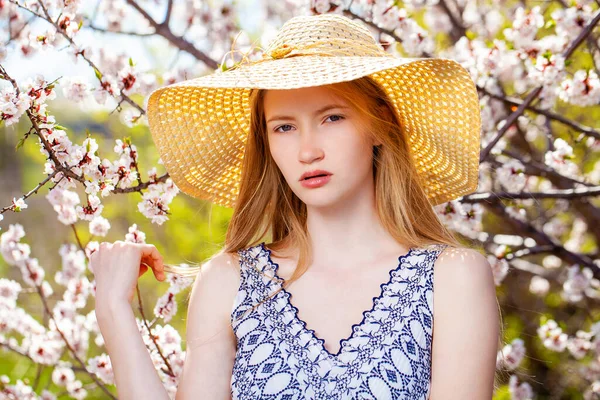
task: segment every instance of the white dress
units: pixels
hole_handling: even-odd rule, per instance
[[[381,294],[373,299],[372,309],[363,312],[363,320],[354,325],[350,337],[340,340],[340,349],[335,355],[324,348],[324,340],[317,337],[298,316],[296,307],[290,303],[290,293],[283,290],[252,311],[248,310],[279,288],[283,280],[277,275],[278,265],[272,261],[269,250],[263,243],[240,251],[241,282],[231,315],[232,326],[237,338],[237,350],[231,378],[231,399],[277,399],[281,400],[314,399],[428,399],[431,375],[431,355],[433,320],[433,264],[446,245],[436,244],[421,248],[412,248],[406,255],[400,256],[398,265],[390,270],[388,281],[381,284]]]

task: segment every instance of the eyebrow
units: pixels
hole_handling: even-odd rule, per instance
[[[315,116],[332,109],[349,109],[349,107],[339,104],[328,104],[313,112]],[[270,118],[267,122],[268,123],[277,120],[290,120],[295,118],[292,116],[282,115],[278,115],[280,116],[274,116]]]

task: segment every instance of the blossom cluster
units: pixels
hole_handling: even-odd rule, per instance
[[[54,274],[54,282],[64,288],[62,298],[52,305],[50,318],[46,327],[18,305],[18,298],[24,289],[20,282],[0,277],[0,347],[26,355],[35,363],[53,367],[52,380],[55,385],[64,387],[71,398],[81,399],[86,398],[88,394],[81,380],[76,378],[75,367],[81,367],[75,363],[62,360],[63,353],[72,351],[75,359],[86,360],[85,369],[105,384],[114,385],[114,377],[110,359],[106,353],[87,359],[91,339],[99,347],[104,346],[104,341],[98,326],[94,309],[83,316],[81,311],[95,295],[95,282],[88,279],[89,269],[87,260],[90,253],[98,249],[98,243],[91,240],[83,251],[72,244],[64,244],[59,250],[63,267]],[[31,258],[31,247],[21,240],[26,236],[23,227],[18,224],[11,224],[6,232],[0,234],[0,254],[8,265],[19,268],[21,272],[21,278],[27,287],[38,290],[44,304],[50,307],[49,298],[55,291],[46,278],[45,271],[36,258]],[[169,393],[174,396],[185,357],[179,333],[169,325],[154,325],[149,332],[144,322],[138,318],[138,327],[158,372],[168,369],[161,354],[165,356],[174,375],[163,373],[161,377]],[[168,322],[177,311],[176,295],[189,287],[193,283],[193,279],[167,273],[168,290],[158,300],[154,309],[155,315]],[[37,398],[31,388],[21,381],[11,384],[8,376],[1,376],[5,386],[0,392],[5,396],[13,395],[17,398]],[[145,234],[133,224],[126,235],[125,242],[145,243]],[[57,399],[53,393],[44,390],[39,399]],[[15,334],[23,338],[20,343]]]

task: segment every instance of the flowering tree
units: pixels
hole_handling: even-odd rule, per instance
[[[409,0],[404,2],[381,0],[326,1],[289,0],[255,3],[255,16],[265,20],[255,38],[264,46],[283,22],[294,15],[310,13],[339,13],[361,21],[370,27],[387,51],[398,56],[453,58],[469,70],[480,95],[482,119],[479,191],[435,208],[442,220],[466,242],[485,251],[492,266],[505,321],[506,345],[499,351],[497,366],[503,382],[495,397],[523,399],[552,394],[555,398],[581,392],[585,399],[600,398],[600,325],[597,317],[600,301],[600,268],[598,244],[600,237],[600,213],[597,196],[600,192],[600,40],[596,27],[600,19],[600,2],[561,0],[515,4],[461,0]],[[108,111],[118,111],[128,126],[146,125],[146,98],[153,88],[233,66],[249,53],[252,58],[261,52],[246,33],[239,35],[242,3],[190,1],[149,4],[135,0],[101,2],[89,13],[80,1],[10,0],[0,2],[3,36],[0,42],[1,118],[5,126],[26,122],[17,149],[28,140],[36,140],[46,161],[38,184],[0,208],[0,222],[5,212],[28,213],[28,199],[47,187],[46,198],[56,212],[57,222],[71,227],[77,240],[59,247],[63,267],[54,274],[55,288],[46,279],[47,266],[41,265],[26,240],[22,224],[10,224],[0,236],[0,252],[7,265],[20,271],[20,280],[0,278],[0,348],[52,369],[53,390],[38,388],[39,381],[24,381],[18,376],[0,376],[0,391],[6,398],[84,398],[93,393],[115,399],[111,362],[103,351],[89,359],[90,338],[102,350],[103,343],[93,312],[81,313],[96,289],[87,261],[100,244],[95,239],[83,244],[77,233],[85,223],[93,238],[107,237],[112,224],[102,215],[105,198],[140,193],[139,211],[154,224],[162,224],[169,218],[169,206],[179,191],[166,172],[159,176],[156,166],[140,165],[136,145],[128,138],[115,140],[112,154],[100,154],[98,140],[90,135],[78,144],[52,113],[52,101],[59,90],[73,104],[92,99]],[[174,397],[185,354],[180,333],[168,323],[177,311],[176,295],[191,285],[191,279],[169,274],[167,291],[156,300],[151,321],[146,317],[138,290],[139,329],[167,391]],[[110,34],[138,37],[140,41],[161,36],[166,46],[194,61],[191,68],[176,63],[166,71],[142,70],[125,54],[115,54],[84,39]],[[59,49],[66,60],[89,66],[88,76],[60,78],[38,75],[18,83],[2,62],[9,54],[25,58]],[[43,305],[43,323],[18,304],[21,293],[36,292]],[[125,241],[145,244],[145,235],[134,223],[124,236]],[[57,288],[63,292],[62,299],[51,304],[49,297]],[[127,17],[136,19],[135,30],[121,25]],[[42,30],[34,31],[33,21],[41,22]],[[84,191],[84,199],[75,191],[78,187]],[[155,17],[157,6],[164,15]]]

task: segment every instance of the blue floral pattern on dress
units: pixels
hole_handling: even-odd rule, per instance
[[[291,302],[291,293],[283,289],[274,295],[284,280],[277,275],[279,265],[271,260],[271,251],[262,243],[239,251],[241,272],[240,286],[231,312],[231,323],[237,339],[237,348],[231,379],[231,399],[275,399],[282,400],[317,399],[428,399],[431,375],[431,354],[433,323],[433,282],[434,262],[447,245],[435,244],[422,248],[411,248],[407,254],[400,256],[398,266],[390,271],[388,282],[380,284],[380,296],[373,298],[372,309],[363,312],[362,321],[352,326],[351,336],[341,340],[338,353],[331,353],[324,346],[324,340],[317,337],[298,316],[298,310]]]

